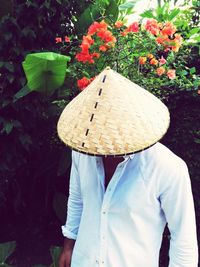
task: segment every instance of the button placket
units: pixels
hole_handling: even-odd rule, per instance
[[[106,191],[105,192],[103,199],[101,213],[101,217],[100,236],[100,241],[99,266],[101,267],[105,267],[106,258],[107,244],[107,229],[108,211],[109,207],[112,196],[117,185],[122,175],[126,165],[127,165],[128,160],[127,160],[122,163],[118,165],[116,170],[112,178],[109,183]]]

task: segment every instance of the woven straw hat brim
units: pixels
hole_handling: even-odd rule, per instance
[[[107,68],[97,76],[93,82],[83,91],[69,103],[63,111],[59,119],[57,127],[59,136],[63,142],[75,150],[92,155],[125,155],[134,153],[142,150],[154,144],[163,137],[169,126],[170,117],[167,107],[156,97],[147,91],[111,69]]]

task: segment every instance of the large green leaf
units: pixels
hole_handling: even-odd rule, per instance
[[[0,263],[4,264],[7,258],[12,254],[15,249],[16,245],[16,242],[14,241],[10,242],[8,242],[0,244]]]
[[[27,80],[28,81],[27,86],[33,91],[38,91],[50,94],[56,89],[60,87],[64,82],[66,74],[67,63],[70,59],[70,57],[51,52],[42,52],[40,53],[35,53],[27,55],[24,62],[22,63]]]
[[[109,3],[108,8],[107,6],[105,14],[106,18],[106,19],[110,20],[112,24],[113,20],[115,22],[117,20],[119,12],[118,6],[115,0],[110,0]]]

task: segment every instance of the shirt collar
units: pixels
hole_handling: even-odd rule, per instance
[[[133,153],[134,154],[126,155],[123,156],[125,160],[127,159],[131,159],[132,160],[134,158],[135,154]]]

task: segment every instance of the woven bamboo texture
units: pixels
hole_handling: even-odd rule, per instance
[[[63,111],[59,119],[57,127],[59,136],[63,142],[73,149],[86,153],[94,155],[124,155],[136,152],[144,149],[159,141],[166,132],[168,128],[170,119],[168,109],[160,100],[150,93],[108,67],[104,71],[99,74],[91,84],[68,104]]]

